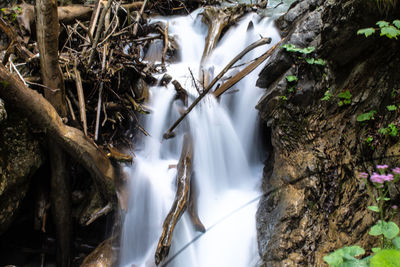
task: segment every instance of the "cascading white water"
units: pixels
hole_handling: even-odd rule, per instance
[[[163,221],[166,216],[173,201],[175,193],[176,168],[169,167],[179,161],[184,131],[190,131],[194,141],[193,181],[196,185],[198,210],[199,216],[207,230],[201,237],[190,243],[199,233],[195,232],[187,215],[183,215],[175,230],[167,266],[194,267],[241,267],[256,266],[258,259],[255,223],[256,201],[248,204],[260,194],[259,187],[262,175],[262,164],[259,155],[259,143],[257,131],[257,112],[254,108],[262,92],[255,85],[259,68],[229,90],[240,89],[235,93],[222,95],[220,103],[211,96],[206,96],[192,111],[175,132],[177,137],[164,141],[162,135],[166,130],[179,116],[179,109],[183,109],[182,102],[174,100],[175,91],[172,86],[151,88],[150,105],[153,111],[151,115],[145,116],[143,123],[150,136],[143,138],[142,143],[137,146],[135,164],[128,171],[131,177],[130,190],[129,211],[125,216],[122,236],[120,262],[121,266],[154,266],[154,253],[161,233]],[[187,16],[157,19],[169,23],[169,34],[179,42],[180,62],[167,67],[168,73],[175,79],[191,94],[189,104],[198,94],[194,87],[188,68],[192,70],[194,75],[198,74],[207,31],[199,15],[200,9]],[[242,59],[237,65],[255,58],[280,39],[269,18],[260,18],[256,13],[250,13],[240,20],[238,24],[227,31],[207,61],[206,65],[213,68],[216,75],[238,53],[261,36],[272,38],[272,43],[268,46],[259,47]],[[189,243],[186,249],[180,250]]]

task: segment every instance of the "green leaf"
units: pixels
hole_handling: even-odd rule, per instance
[[[381,135],[386,135],[387,134],[389,130],[386,128],[380,128],[378,131],[378,133],[383,134]]]
[[[282,46],[281,47],[285,49],[287,50],[285,51],[292,52],[298,52],[302,49],[296,47],[295,45],[291,44],[286,44]]]
[[[398,28],[400,29],[400,20],[395,20],[393,21],[393,25],[394,25]]]
[[[309,64],[314,64],[315,60],[314,58],[306,58],[306,62]]]
[[[311,46],[312,47],[308,47],[300,50],[299,52],[305,54],[309,54],[313,52],[314,50],[315,52],[315,47]]]
[[[392,238],[392,243],[396,249],[400,249],[400,237],[398,236],[396,237],[393,239]]]
[[[349,90],[344,91],[346,92],[342,92],[338,94],[338,97],[342,99],[351,99],[352,95],[351,94],[349,91]]]
[[[368,209],[375,212],[379,212],[379,208],[376,206],[368,206]]]
[[[292,82],[297,82],[298,80],[299,79],[295,76],[293,75],[290,75],[286,76],[286,78],[289,83]]]
[[[358,116],[357,117],[357,121],[359,122],[368,121],[374,118],[374,114],[377,112],[374,110],[372,110],[366,113],[361,114]]]
[[[375,24],[377,25],[381,28],[389,26],[389,23],[385,21],[379,21]]]
[[[345,104],[351,104],[351,100],[350,99],[346,99],[342,102]]]
[[[377,224],[371,227],[371,228],[369,232],[370,235],[375,236],[382,235],[383,233],[381,220],[379,220]]]
[[[358,246],[350,246],[348,247],[344,247],[337,250],[333,252],[328,255],[323,257],[324,261],[326,262],[331,266],[335,267],[346,266],[366,266],[363,262],[354,258],[354,257],[362,255],[365,253],[364,249]]]
[[[287,99],[287,97],[283,95],[284,96],[280,96],[280,99],[284,101],[288,100]]]
[[[369,144],[371,144],[373,140],[373,137],[371,136],[368,137],[364,140]]]
[[[322,59],[318,59],[316,60],[315,60],[314,64],[324,66],[326,65],[326,62]]]
[[[384,249],[380,251],[370,259],[370,266],[373,267],[399,267],[400,265],[400,251],[391,249]]]
[[[379,248],[373,248],[371,249],[373,253],[376,253],[380,251],[382,249],[378,247]]]
[[[393,38],[397,39],[397,35],[398,37],[400,34],[400,30],[396,28],[393,26],[387,26],[389,27],[385,27],[381,28],[381,32],[380,36],[386,35],[385,36],[391,39]]]
[[[372,227],[371,228],[369,234],[373,236],[384,235],[386,238],[391,239],[392,239],[398,235],[400,230],[396,223],[392,222],[387,222],[379,220],[377,224]]]
[[[294,92],[295,90],[295,86],[293,86],[289,88],[288,91],[290,93]]]
[[[388,111],[393,111],[397,110],[397,109],[396,105],[390,105],[386,106],[386,107]]]
[[[361,29],[357,31],[357,34],[360,35],[364,34],[365,36],[366,37],[367,37],[373,34],[374,32],[375,34],[375,29],[373,28],[364,28],[366,29]]]
[[[338,104],[339,107],[343,106],[343,102],[341,101],[339,101]]]
[[[393,137],[396,137],[398,134],[398,130],[396,126],[397,125],[395,125],[392,123],[391,122],[388,126],[389,130],[389,135]]]
[[[332,95],[330,92],[329,88],[324,94],[324,97],[321,98],[322,101],[326,101],[330,100],[330,99]]]

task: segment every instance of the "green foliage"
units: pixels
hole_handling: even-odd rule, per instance
[[[394,105],[390,105],[386,106],[386,107],[388,111],[393,111],[397,110],[397,107]]]
[[[350,92],[349,91],[349,90],[344,91],[346,92],[342,92],[338,94],[338,98],[341,99],[338,104],[340,106],[351,104],[351,100],[352,96]]]
[[[359,122],[370,121],[368,120],[374,119],[374,114],[377,112],[374,110],[372,110],[366,113],[363,113],[358,116],[357,117],[357,121]]]
[[[400,36],[400,20],[394,20],[392,24],[386,21],[379,21],[375,24],[379,26],[379,28],[378,29],[372,28],[366,28],[358,30],[357,33],[359,35],[365,35],[365,37],[368,37],[373,34],[378,30],[380,30],[380,36],[385,36],[388,38],[393,39],[391,38],[397,39],[398,36]]]
[[[286,76],[286,80],[290,83],[293,82],[297,82],[298,80],[299,79],[295,76],[293,75],[290,75]]]
[[[287,101],[287,97],[283,95],[284,96],[280,96],[280,99],[283,101]]]
[[[399,233],[399,228],[396,223],[392,222],[387,222],[379,220],[377,224],[371,227],[369,234],[373,236],[376,236],[383,235],[388,239],[392,239],[398,235]],[[378,211],[379,213],[379,208]]]
[[[367,208],[372,211],[377,212],[379,212],[379,208],[376,206],[368,206]]]
[[[359,246],[347,246],[349,247],[344,247],[339,249],[328,255],[323,257],[323,260],[333,267],[350,266],[364,266],[362,265],[358,265],[356,264],[360,261],[354,257],[356,257],[365,254],[365,250]]]
[[[399,267],[400,265],[400,251],[393,249],[383,249],[376,253],[370,260],[370,266],[373,267]]]
[[[315,49],[315,47],[311,46],[312,47],[303,48],[299,48],[297,47],[293,44],[287,44],[280,46],[283,48],[287,51],[290,52],[297,52],[303,54],[308,54],[312,53]]]
[[[383,128],[381,128],[377,131],[381,134],[384,135],[388,135],[394,137],[398,136],[398,130],[395,124],[391,123],[387,126],[389,127]]]
[[[357,31],[357,34],[360,35],[364,34],[365,36],[366,37],[367,37],[373,34],[374,32],[375,34],[375,29],[373,28],[364,28],[366,29],[361,29]]]
[[[393,246],[397,249],[400,249],[400,237],[399,236],[395,237],[393,240],[392,238],[392,242]]]
[[[324,66],[326,65],[326,62],[322,59],[318,58],[320,59],[311,58],[307,58],[305,59],[308,64],[314,64]]]
[[[332,96],[331,92],[330,94],[330,89],[329,89],[324,93],[324,97],[321,98],[322,101],[329,101]]]

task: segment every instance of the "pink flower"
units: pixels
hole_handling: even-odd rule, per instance
[[[397,168],[392,169],[392,172],[395,174],[400,174],[400,167],[395,167]]]
[[[389,174],[387,175],[381,175],[382,179],[385,181],[392,181],[394,177],[393,174]]]
[[[384,183],[384,180],[382,176],[385,176],[383,175],[378,174],[375,172],[371,175],[370,179],[372,182],[377,183],[382,183],[380,184]]]
[[[392,208],[392,209],[396,209],[394,210],[398,209],[398,206],[397,205],[393,205]]]
[[[360,178],[367,179],[369,175],[368,173],[362,172],[360,173],[358,173],[358,177]]]
[[[388,165],[377,165],[376,168],[379,169],[384,170],[388,168]]]

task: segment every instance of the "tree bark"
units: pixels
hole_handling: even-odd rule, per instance
[[[66,108],[64,83],[61,69],[58,63],[58,38],[60,27],[58,21],[57,4],[56,0],[36,0],[36,24],[37,38],[40,55],[40,60],[41,72],[43,83],[46,87],[44,90],[45,96],[57,111],[60,116],[65,117],[67,112]],[[56,258],[57,266],[66,267],[70,266],[71,251],[72,245],[71,241],[72,225],[71,209],[70,204],[71,193],[69,183],[69,178],[66,161],[66,155],[62,149],[54,140],[48,139],[48,145],[51,170],[51,198],[53,219],[56,229]]]
[[[190,186],[192,171],[192,165],[193,149],[191,137],[187,134],[185,134],[183,142],[182,150],[180,159],[177,168],[178,169],[176,181],[177,183],[177,188],[175,198],[172,206],[163,224],[163,229],[162,234],[159,240],[155,255],[155,262],[157,265],[162,261],[168,256],[171,244],[173,232],[177,223],[182,215],[184,213],[188,206],[190,191]]]
[[[98,148],[94,142],[86,137],[83,132],[75,128],[65,125],[53,106],[39,93],[26,87],[18,77],[13,75],[8,72],[4,65],[0,64],[0,96],[8,105],[12,105],[39,127],[46,131],[49,137],[62,146],[64,150],[83,165],[91,174],[99,188],[102,195],[105,199],[115,201],[114,183],[115,177],[114,168],[104,152]]]

